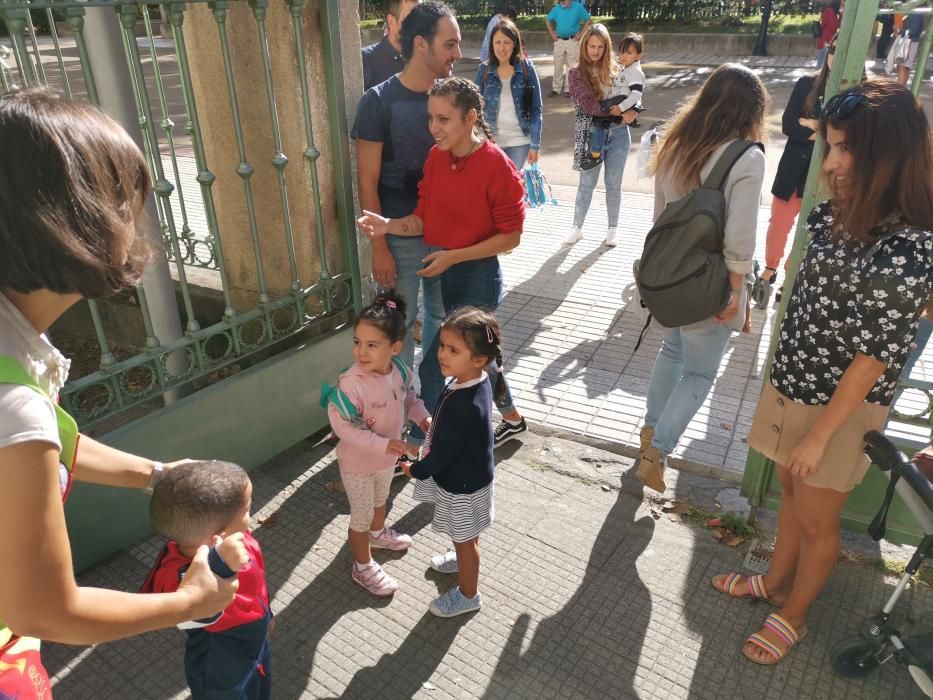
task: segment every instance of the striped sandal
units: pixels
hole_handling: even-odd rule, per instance
[[[771,613],[764,622],[763,629],[769,629],[783,644],[783,648],[778,644],[766,638],[760,633],[754,633],[747,638],[746,645],[751,644],[763,650],[769,654],[770,658],[766,660],[759,658],[743,647],[743,655],[751,661],[760,665],[776,665],[790,652],[792,648],[806,636],[806,629],[799,632],[785,619],[777,613]]]
[[[746,577],[737,573],[731,573],[727,575],[718,575],[711,580],[713,587],[717,590],[734,598],[754,598],[762,600],[777,607],[781,607],[783,604],[770,597],[765,587],[763,575],[758,575]],[[747,581],[749,593],[743,594],[736,594],[736,588],[743,580]]]

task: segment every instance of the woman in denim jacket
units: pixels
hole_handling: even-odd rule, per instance
[[[543,108],[539,78],[531,61],[524,59],[519,31],[512,21],[504,19],[496,26],[492,36],[490,58],[480,65],[474,80],[485,100],[485,117],[493,132],[496,144],[505,152],[520,171],[526,163],[537,163],[540,146]],[[530,110],[523,114],[522,104],[526,86],[531,88]],[[500,100],[504,82],[510,83],[512,100]]]

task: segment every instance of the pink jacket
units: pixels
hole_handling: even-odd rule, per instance
[[[406,417],[419,424],[430,415],[422,402],[415,394],[413,388],[404,389],[401,373],[394,365],[387,376],[364,370],[355,364],[339,376],[338,386],[362,415],[363,425],[353,423],[343,418],[333,403],[328,405],[328,417],[334,432],[340,439],[335,451],[342,469],[350,472],[369,473],[392,467],[398,458],[385,452],[390,439],[400,439],[404,426]]]

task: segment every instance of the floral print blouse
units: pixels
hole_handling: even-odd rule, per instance
[[[771,381],[775,388],[790,398],[809,405],[824,405],[829,402],[843,374],[858,352],[886,363],[886,369],[866,398],[869,403],[890,405],[916,330],[918,319],[933,293],[933,233],[908,226],[895,218],[880,228],[877,242],[865,247],[845,238],[835,241],[831,235],[833,217],[831,201],[825,201],[814,208],[807,220],[809,243],[779,333],[779,341],[771,373]]]

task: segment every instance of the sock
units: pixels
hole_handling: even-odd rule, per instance
[[[516,421],[515,421],[507,419],[503,419],[504,421],[510,425],[516,426],[521,425],[524,419],[520,418]]]
[[[374,563],[372,559],[368,563],[364,564],[360,564],[359,562],[354,561],[354,566],[357,572],[362,571],[370,566]]]
[[[377,538],[381,536],[385,531],[385,527],[381,529],[376,531],[370,531],[370,534],[372,538]]]

